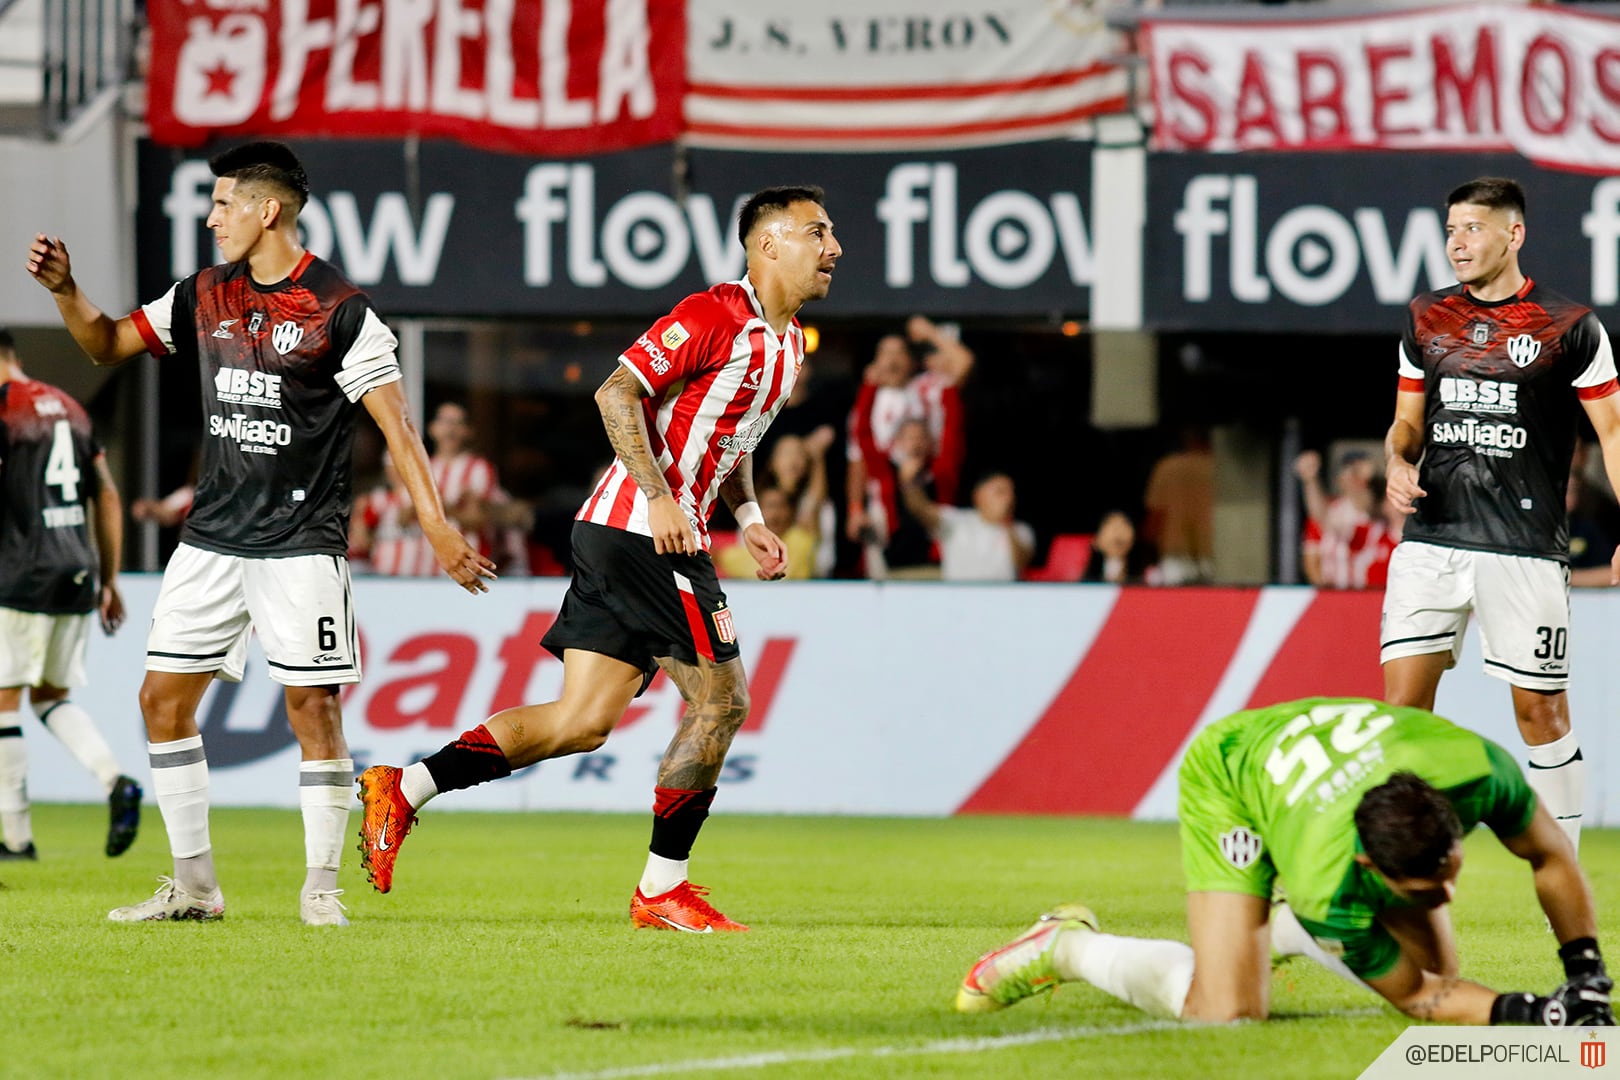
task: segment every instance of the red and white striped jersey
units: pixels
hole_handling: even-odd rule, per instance
[[[618,358],[649,392],[641,403],[654,457],[704,549],[709,549],[708,522],[719,488],[745,455],[753,451],[792,390],[804,358],[804,335],[796,318],[780,340],[770,328],[747,277],[688,296]],[[650,536],[646,497],[617,458],[577,514],[576,519]]]

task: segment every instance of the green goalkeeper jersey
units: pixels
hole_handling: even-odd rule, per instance
[[[1381,910],[1404,905],[1372,870],[1354,861],[1360,847],[1353,816],[1363,793],[1400,771],[1411,771],[1448,797],[1466,833],[1482,822],[1502,839],[1520,835],[1530,824],[1537,801],[1517,763],[1503,748],[1428,711],[1361,699],[1317,698],[1238,713],[1219,724],[1231,732],[1225,756],[1241,802],[1255,815],[1258,831],[1282,881],[1287,900],[1305,928],[1328,948],[1339,942],[1347,965],[1364,979],[1386,974],[1397,958],[1398,946],[1375,921]]]

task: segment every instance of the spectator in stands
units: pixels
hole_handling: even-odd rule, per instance
[[[918,483],[925,462],[918,456],[910,456],[900,466],[901,493],[909,511],[929,530],[940,546],[942,579],[949,581],[1016,581],[1029,562],[1034,550],[1034,533],[1028,524],[1014,519],[1015,491],[1012,479],[1006,473],[991,473],[980,479],[973,489],[971,510],[932,502]]]
[[[1152,469],[1144,496],[1146,515],[1142,530],[1146,538],[1160,553],[1159,569],[1163,585],[1197,584],[1212,581],[1214,569],[1213,550],[1214,458],[1207,429],[1191,426],[1183,430],[1180,449],[1161,458]]]
[[[797,504],[781,487],[765,487],[755,494],[766,527],[782,539],[787,549],[787,566],[785,578],[791,580],[805,580],[818,576],[815,570],[819,526],[816,513],[801,502]],[[755,578],[770,580],[760,569],[757,561],[740,540],[714,552],[714,562],[722,577],[729,578]]]
[[[349,556],[356,570],[392,576],[421,576],[436,572],[437,563],[417,521],[413,503],[390,455],[385,452],[382,459],[385,481],[360,498],[351,513],[349,547]]]
[[[915,315],[908,323],[908,338],[884,337],[865,379],[850,419],[850,466],[846,482],[850,501],[848,535],[864,545],[869,577],[928,574],[937,559],[922,556],[916,540],[925,530],[911,529],[909,536],[902,534],[908,522],[898,492],[896,470],[903,459],[923,452],[928,465],[923,483],[932,501],[952,506],[958,498],[961,469],[966,453],[960,383],[972,369],[973,355],[953,336],[926,319]],[[913,354],[923,359],[924,373],[912,377]]]
[[[826,577],[831,573],[836,559],[835,541],[836,513],[828,494],[827,452],[838,435],[831,425],[821,425],[805,436],[783,435],[772,447],[766,469],[766,486],[780,489],[791,504],[790,520],[810,529],[816,541],[812,564],[805,568],[805,576]],[[796,576],[790,568],[789,578]]]
[[[1153,583],[1156,579],[1156,554],[1148,542],[1139,539],[1134,525],[1128,515],[1117,509],[1104,515],[1094,535],[1088,560],[1080,581],[1119,584]]]
[[[888,578],[932,580],[940,577],[941,559],[930,524],[915,513],[905,498],[897,497],[892,508],[883,507],[877,519],[887,524],[886,539],[879,544],[877,536],[866,545],[866,574],[875,581]],[[926,422],[920,418],[910,418],[900,425],[886,467],[902,474],[910,469],[912,480],[928,504],[952,505],[942,492],[955,490],[955,479],[941,481],[942,467]]]
[[[1362,451],[1351,451],[1342,456],[1335,477],[1336,493],[1331,498],[1321,483],[1321,457],[1316,451],[1305,451],[1296,458],[1293,468],[1300,481],[1308,516],[1302,543],[1303,565],[1308,583],[1321,588],[1350,589],[1381,585],[1396,538],[1390,538],[1386,517],[1381,511],[1382,498],[1371,457]]]
[[[501,486],[493,463],[470,450],[472,431],[464,406],[447,401],[439,406],[427,428],[432,445],[431,467],[448,515],[480,553],[494,559],[502,576],[524,576],[528,573],[526,535],[533,516],[529,508],[517,502]],[[436,566],[412,573],[437,574]]]

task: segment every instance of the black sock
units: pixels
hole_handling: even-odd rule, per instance
[[[503,751],[484,725],[479,725],[423,760],[439,792],[463,789],[511,775],[511,767]]]
[[[670,860],[681,861],[688,859],[696,837],[706,819],[717,789],[712,787],[701,791],[656,787],[653,828],[650,849],[651,853]]]

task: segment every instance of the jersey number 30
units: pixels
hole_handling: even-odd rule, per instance
[[[1311,730],[1333,726],[1327,740],[1339,755],[1349,755],[1359,750],[1394,722],[1388,714],[1375,716],[1379,706],[1369,703],[1318,705],[1308,713],[1296,717],[1284,728],[1264,766],[1276,785],[1285,784],[1299,767],[1303,771],[1285,797],[1285,804],[1292,807],[1315,782],[1332,769],[1333,763],[1321,742],[1321,733]]]
[[[67,420],[57,420],[54,425],[52,443],[44,473],[44,481],[47,486],[60,486],[62,503],[69,504],[78,502],[78,486],[82,476],[75,457],[70,424]]]

